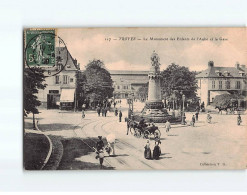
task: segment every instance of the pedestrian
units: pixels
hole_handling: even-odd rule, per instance
[[[130,121],[132,120],[128,119],[127,120],[127,136],[130,129]]]
[[[98,136],[99,139],[96,144],[96,155],[97,153],[96,159],[99,158],[100,167],[101,169],[103,168],[104,154],[103,150],[104,148],[104,143],[102,139],[102,136]]]
[[[119,114],[119,122],[121,122],[122,117],[122,113],[120,109]]]
[[[106,115],[105,114],[105,110],[104,105],[101,110],[102,112],[102,116]]]
[[[96,108],[98,115],[99,117],[100,115],[100,110],[101,110],[98,104],[97,110]]]
[[[82,111],[82,119],[85,118],[85,113],[83,108]]]
[[[158,141],[155,141],[155,146],[153,150],[153,159],[158,160],[161,154],[161,150],[159,144],[162,142]]]
[[[192,123],[193,128],[194,127],[195,121],[195,116],[193,114],[192,118],[192,122],[191,120]]]
[[[198,117],[199,113],[197,110],[195,114],[196,118],[196,121],[198,121]]]
[[[210,123],[211,123],[211,120],[212,118],[208,110],[207,117],[207,122]]]
[[[147,159],[151,159],[151,152],[149,140],[147,138],[147,142],[144,148],[144,158]]]
[[[116,105],[116,102],[114,102],[113,106],[114,104],[114,109]]]
[[[242,120],[240,114],[239,113],[237,119],[237,123],[239,126],[242,122]]]
[[[105,109],[104,115],[106,118],[107,114],[107,106]]]
[[[119,109],[115,108],[115,116],[118,116],[118,110]]]
[[[168,119],[167,122],[165,124],[166,132],[170,132],[168,131],[171,129],[171,125]]]
[[[112,134],[107,135],[106,139],[107,139],[109,151],[109,156],[115,156],[115,139],[116,139],[114,134],[110,133]]]

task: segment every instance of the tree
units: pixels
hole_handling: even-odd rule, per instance
[[[226,109],[232,107],[233,101],[237,101],[241,99],[243,100],[245,98],[239,94],[222,94],[220,95],[215,96],[215,97],[213,101],[213,105],[218,108],[222,109]]]
[[[35,121],[34,114],[38,114],[39,112],[37,108],[37,107],[41,105],[41,102],[40,102],[35,94],[37,94],[39,89],[45,89],[46,85],[47,84],[44,84],[45,79],[44,72],[45,71],[40,68],[24,68],[23,86],[23,90],[24,94],[23,93],[24,99],[24,116],[27,116],[27,114],[32,113],[33,113],[33,126],[35,129]]]
[[[81,108],[84,102],[85,102],[86,96],[85,92],[86,88],[86,78],[85,73],[79,70],[77,70],[76,75],[76,99],[78,103],[78,108]]]
[[[110,73],[105,69],[105,66],[103,62],[99,60],[94,60],[92,61],[91,61],[87,64],[85,72],[84,72],[86,80],[86,98],[91,100],[91,102],[101,102],[105,100],[107,98],[109,98],[113,96],[113,92],[112,81]]]
[[[163,96],[166,100],[171,101],[176,101],[176,105],[177,103],[181,105],[182,99],[182,95],[184,94],[187,100],[188,99],[196,99],[197,82],[195,77],[196,73],[191,71],[186,67],[177,65],[173,63],[166,68],[162,73],[161,71],[161,84]]]
[[[146,83],[146,84],[142,86],[138,89],[137,94],[140,100],[141,98],[141,100],[144,99],[145,100],[147,98],[148,94],[148,83]]]

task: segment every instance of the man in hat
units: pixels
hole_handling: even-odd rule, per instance
[[[121,122],[122,114],[121,109],[119,112],[119,122]]]
[[[98,151],[104,148],[104,143],[102,139],[102,136],[98,136],[99,140],[97,141],[96,146],[97,151]]]
[[[104,150],[104,143],[102,139],[102,136],[98,136],[99,139],[96,144],[96,151],[97,149],[96,154],[97,154],[96,159],[99,158],[100,168],[104,167],[103,166],[104,156],[103,148]]]

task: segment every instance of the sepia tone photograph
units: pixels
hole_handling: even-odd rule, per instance
[[[23,118],[24,122],[23,133],[23,166],[25,170],[175,170],[179,169],[198,170],[246,169],[247,165],[246,97],[247,32],[245,27],[223,28],[198,28],[38,28],[25,28],[23,34]]]

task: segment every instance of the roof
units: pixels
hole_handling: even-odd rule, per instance
[[[212,67],[208,68],[209,69],[203,71],[197,75],[196,76],[197,78],[208,77],[214,78],[216,77],[241,77],[241,75],[239,75],[239,72],[243,71],[241,68],[241,70],[234,67]],[[225,76],[224,73],[225,72],[229,72],[230,74],[230,76]],[[217,74],[217,70],[218,71],[222,73],[222,76],[218,76]]]
[[[148,75],[149,71],[139,71],[125,70],[109,70],[110,74],[113,75]]]
[[[76,64],[74,59],[72,57],[69,51],[64,47],[56,47],[56,54],[57,58],[59,55],[61,58],[61,63],[66,66],[65,67],[64,69],[67,70],[76,70],[77,68],[77,64]],[[70,69],[69,67],[70,65]]]

